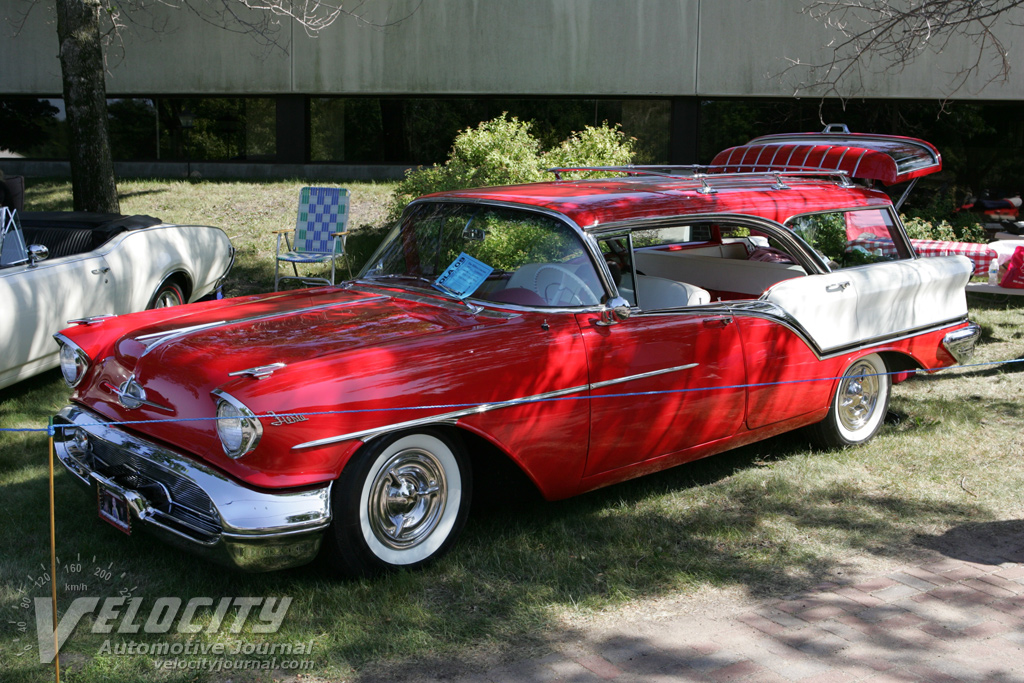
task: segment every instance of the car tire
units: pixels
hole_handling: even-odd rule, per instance
[[[164,282],[154,295],[147,310],[169,307],[184,304],[184,296],[181,287],[173,282]]]
[[[470,506],[472,487],[472,472],[461,444],[456,437],[433,430],[388,436],[361,449],[345,467],[332,488],[333,521],[326,541],[326,559],[332,570],[346,576],[370,576],[393,570],[418,568],[433,561],[448,551],[464,526]]]
[[[877,434],[883,423],[888,410],[891,382],[884,362],[878,354],[872,354],[858,359],[848,366],[840,379],[827,416],[823,421],[811,427],[810,433],[816,444],[829,448],[841,448],[865,443]]]

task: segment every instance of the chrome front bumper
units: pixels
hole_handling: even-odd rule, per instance
[[[77,406],[67,406],[54,418],[56,455],[67,470],[96,496],[100,486],[126,499],[134,528],[142,528],[166,542],[203,557],[247,571],[270,571],[309,563],[318,553],[323,535],[331,521],[330,484],[297,491],[270,492],[252,489],[191,457],[130,434],[98,415]]]
[[[942,345],[955,359],[959,363],[966,363],[973,357],[977,341],[980,337],[981,333],[981,329],[979,325],[972,323],[967,326],[946,334],[943,340]]]

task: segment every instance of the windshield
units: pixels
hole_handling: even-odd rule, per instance
[[[363,269],[361,279],[384,280],[441,292],[454,297],[538,307],[578,307],[598,305],[602,301],[603,288],[580,237],[569,225],[551,216],[524,210],[475,204],[441,203],[424,203],[415,206],[392,232]]]
[[[27,251],[16,211],[0,206],[0,267],[21,264],[28,261]]]

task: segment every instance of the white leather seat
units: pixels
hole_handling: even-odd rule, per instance
[[[652,310],[667,309],[699,305],[710,303],[711,298],[709,292],[699,287],[690,284],[664,278],[641,275],[637,275],[637,294],[639,298],[639,305],[642,310]]]

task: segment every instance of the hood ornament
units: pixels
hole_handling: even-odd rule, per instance
[[[243,370],[227,373],[230,377],[248,375],[258,380],[266,378],[270,376],[277,370],[287,366],[283,363],[275,363],[267,365],[259,366]]]
[[[145,391],[133,375],[119,386],[107,381],[102,383],[103,388],[117,396],[119,404],[129,410],[134,410],[139,408],[144,405],[161,410],[169,412],[175,412],[170,408],[147,400]]]
[[[103,314],[84,318],[71,319],[66,322],[70,325],[81,325],[88,326],[101,323],[116,316],[109,314]]]

